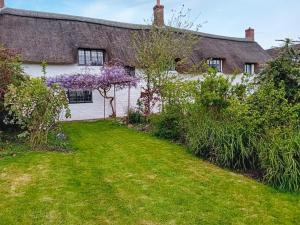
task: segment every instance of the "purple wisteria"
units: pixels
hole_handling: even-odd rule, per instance
[[[101,89],[108,89],[115,85],[120,89],[130,86],[136,86],[139,81],[136,77],[132,77],[128,75],[123,67],[119,66],[107,66],[102,69],[99,74],[84,74],[76,73],[78,74],[61,75],[54,77],[47,78],[47,85],[50,86],[54,84],[58,84],[62,87],[68,89],[74,90],[79,89],[91,89],[95,90],[100,88]]]
[[[113,114],[111,115],[114,117],[116,116],[115,105],[112,104],[115,99],[115,92],[117,88],[119,90],[128,87],[134,87],[138,84],[139,80],[135,77],[129,76],[123,66],[114,65],[112,66],[106,66],[97,74],[79,74],[81,73],[66,75],[61,75],[54,77],[47,78],[47,85],[52,86],[53,84],[57,84],[66,89],[73,90],[81,90],[85,89],[94,90],[98,90],[101,95],[106,99],[109,99]],[[108,96],[108,92],[114,87],[114,96]]]

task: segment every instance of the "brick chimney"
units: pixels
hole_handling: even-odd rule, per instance
[[[249,41],[255,41],[255,30],[253,28],[249,27],[249,28],[245,30],[245,38]]]
[[[157,4],[155,5],[153,9],[154,11],[154,25],[156,25],[158,27],[163,27],[164,25],[164,6],[160,4],[160,0],[157,0]]]
[[[0,0],[0,9],[4,8],[5,4],[5,0]]]

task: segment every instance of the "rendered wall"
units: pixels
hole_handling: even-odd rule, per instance
[[[93,103],[75,104],[70,104],[70,107],[72,116],[70,120],[81,120],[100,119],[104,119],[104,100],[102,96],[97,91],[93,91]],[[100,70],[103,67],[82,67],[75,64],[73,65],[48,65],[46,71],[46,75],[47,77],[60,75],[65,74],[85,73],[89,72],[94,73]],[[116,93],[117,116],[122,117],[127,115],[128,103],[128,89],[124,89],[122,90],[118,90]],[[41,66],[36,64],[23,64],[24,70],[27,74],[35,77],[39,77],[43,75]],[[142,83],[136,88],[131,88],[130,97],[131,107],[135,107],[138,99],[140,96]],[[105,104],[106,117],[112,114],[110,104],[109,106],[109,101],[106,100]],[[109,94],[113,95],[113,90]],[[61,118],[62,120],[66,120],[65,118]]]

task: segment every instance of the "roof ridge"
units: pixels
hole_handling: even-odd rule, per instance
[[[21,9],[7,8],[7,7],[0,10],[0,14],[6,14],[19,16],[49,19],[66,20],[67,20],[92,23],[105,25],[110,26],[114,26],[122,28],[126,28],[139,29],[146,28],[149,26],[145,25],[137,24],[121,22],[113,21],[102,19],[87,17],[70,15],[66,14],[49,12],[36,11],[30,10]]]
[[[144,29],[149,29],[150,25],[137,24],[121,22],[113,21],[102,19],[70,15],[57,13],[36,11],[21,9],[17,9],[5,7],[6,8],[0,9],[0,14],[5,14],[18,16],[38,18],[44,19],[65,20],[82,22],[98,24],[122,28],[139,30]],[[212,34],[201,32],[190,30],[184,30],[190,32],[191,32],[202,37],[207,38],[219,39],[231,41],[246,42],[252,42],[244,38],[232,37],[225,36]],[[184,29],[179,29],[182,30]]]

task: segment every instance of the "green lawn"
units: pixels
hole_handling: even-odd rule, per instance
[[[90,123],[68,123],[64,125],[66,131],[75,150],[71,153],[27,152],[15,157],[6,157],[0,161],[0,224],[14,225],[19,224],[81,224],[91,225],[96,224],[118,224],[122,225],[131,224],[149,225],[164,224],[256,224],[300,224],[300,195],[279,192],[272,188],[240,175],[218,168],[191,155],[183,148],[165,141],[121,127],[112,123],[103,121]]]

